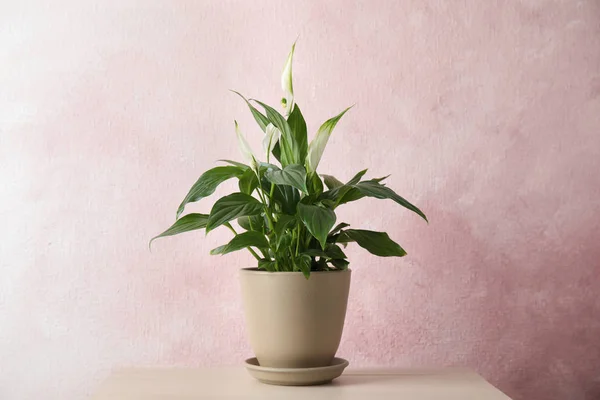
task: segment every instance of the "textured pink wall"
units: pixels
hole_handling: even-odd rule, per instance
[[[147,239],[172,223],[177,205],[193,181],[218,158],[239,158],[232,123],[235,117],[257,149],[261,138],[244,104],[226,90],[232,88],[273,103],[280,97],[279,73],[292,41],[300,34],[295,63],[296,93],[313,133],[321,122],[356,101],[357,105],[337,127],[320,169],[345,179],[366,166],[375,175],[391,174],[390,185],[424,208],[431,220],[430,226],[390,203],[370,199],[344,207],[339,219],[367,228],[389,231],[410,253],[403,259],[377,259],[355,247],[348,250],[355,272],[341,356],[349,358],[354,366],[466,365],[475,368],[516,400],[600,399],[600,3],[596,1],[428,1],[314,1],[296,2],[236,1],[174,2],[132,1],[56,4],[3,1],[0,5],[0,282],[0,399],[82,399],[113,367],[127,365],[197,365],[236,364],[251,354],[245,339],[236,271],[252,261],[246,254],[212,258],[207,251],[229,238],[228,232],[190,234],[157,242],[152,254],[147,251]],[[210,200],[191,208],[208,211]]]

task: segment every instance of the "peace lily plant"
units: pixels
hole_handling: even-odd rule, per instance
[[[357,173],[345,183],[330,175],[318,174],[317,169],[330,136],[341,118],[351,107],[347,108],[321,125],[312,141],[308,143],[306,123],[299,106],[295,101],[292,80],[292,64],[295,44],[289,54],[280,80],[285,96],[282,100],[282,113],[260,101],[247,98],[235,91],[245,102],[263,133],[264,163],[252,151],[235,121],[235,130],[240,149],[246,163],[222,160],[226,165],[214,167],[201,175],[179,206],[175,224],[153,239],[205,228],[206,234],[223,225],[233,232],[234,236],[229,242],[212,250],[211,255],[226,254],[246,248],[256,259],[258,269],[271,272],[302,272],[307,279],[313,271],[347,270],[349,262],[342,248],[352,241],[376,256],[406,256],[404,249],[384,232],[349,228],[350,224],[343,222],[336,224],[336,209],[342,205],[368,197],[391,200],[428,220],[422,211],[382,183],[387,177],[364,179],[367,169]],[[198,201],[212,194],[221,183],[232,178],[238,179],[239,191],[216,200],[209,214],[193,213],[181,216],[187,204]],[[239,226],[237,231],[232,224],[235,220]]]

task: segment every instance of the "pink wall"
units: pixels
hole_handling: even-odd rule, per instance
[[[423,2],[419,1],[312,1],[297,2],[237,1],[172,2],[124,1],[54,5],[5,0],[0,6],[0,268],[0,399],[82,399],[113,367],[127,365],[197,365],[238,364],[251,353],[246,343],[236,271],[252,261],[246,254],[212,258],[207,252],[230,236],[225,230],[158,241],[150,254],[146,240],[172,222],[178,204],[193,181],[218,158],[239,158],[232,123],[236,117],[256,149],[262,139],[244,104],[226,90],[232,88],[273,103],[279,99],[279,72],[292,41],[300,34],[294,69],[296,97],[314,133],[320,123],[350,104],[358,103],[337,127],[319,170],[345,179],[366,166],[374,176],[392,173],[389,185],[424,208],[431,220],[430,226],[390,203],[370,199],[343,208],[339,219],[367,228],[389,231],[410,253],[404,259],[379,259],[353,247],[348,250],[355,271],[345,335],[340,353],[355,366],[465,365],[474,368],[516,400],[600,399],[600,68],[600,3],[596,1],[485,1]],[[209,200],[190,209],[209,211]]]

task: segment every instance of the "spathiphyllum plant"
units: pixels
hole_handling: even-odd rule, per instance
[[[229,242],[212,250],[212,255],[222,255],[246,248],[256,259],[258,269],[274,272],[285,271],[300,271],[308,278],[312,271],[343,270],[348,268],[349,262],[342,248],[352,241],[376,256],[406,256],[404,249],[383,232],[349,228],[350,224],[343,222],[336,224],[336,209],[344,204],[368,197],[391,200],[428,220],[423,212],[382,183],[387,177],[364,179],[367,169],[360,171],[345,183],[330,175],[318,174],[317,169],[329,138],[337,124],[350,107],[323,123],[309,144],[306,123],[299,106],[295,101],[292,82],[292,63],[295,44],[286,61],[281,81],[285,96],[282,100],[282,113],[260,101],[246,98],[238,92],[234,92],[246,103],[258,125],[264,133],[263,145],[265,162],[260,161],[248,144],[235,121],[235,129],[240,149],[246,163],[222,160],[225,165],[215,167],[203,173],[191,188],[178,208],[176,223],[153,239],[205,228],[206,234],[223,225],[233,232],[234,236]],[[239,191],[218,199],[208,214],[192,213],[181,216],[187,204],[198,201],[212,194],[221,183],[232,178],[238,179]],[[238,230],[231,224],[236,221]]]

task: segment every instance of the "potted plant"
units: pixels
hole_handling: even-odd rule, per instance
[[[212,255],[223,255],[246,248],[256,260],[256,267],[241,269],[241,281],[244,305],[251,345],[261,366],[280,368],[310,368],[330,365],[339,345],[343,328],[350,282],[349,260],[343,250],[348,243],[355,243],[375,255],[385,257],[406,255],[405,251],[385,233],[351,228],[348,223],[336,221],[336,209],[344,204],[368,197],[391,200],[426,219],[423,212],[382,183],[387,177],[365,179],[366,169],[359,172],[346,182],[318,173],[317,169],[329,138],[336,125],[349,108],[323,123],[309,144],[304,116],[294,98],[292,79],[292,63],[295,44],[289,53],[282,76],[282,86],[285,94],[282,113],[258,100],[248,99],[236,92],[247,105],[264,134],[263,142],[265,162],[259,161],[235,123],[237,138],[245,163],[222,159],[225,165],[214,167],[201,175],[179,206],[175,224],[153,239],[205,228],[206,233],[223,226],[231,230],[234,236],[229,242],[212,250]],[[228,179],[238,179],[239,191],[218,199],[208,214],[192,213],[181,216],[187,204],[198,201],[214,193],[217,186]]]

